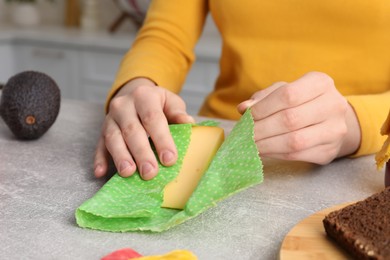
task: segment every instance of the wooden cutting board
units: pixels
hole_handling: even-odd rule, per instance
[[[348,259],[352,258],[348,254],[333,241],[327,237],[322,221],[326,215],[332,211],[339,209],[346,206],[351,203],[346,203],[322,210],[306,218],[293,227],[283,240],[279,256],[281,260],[300,259],[320,259],[325,260]]]

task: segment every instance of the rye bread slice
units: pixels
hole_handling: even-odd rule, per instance
[[[323,223],[327,235],[337,242],[340,246],[349,252],[353,256],[359,259],[390,259],[390,186],[382,191],[371,196],[364,200],[355,203],[330,213],[324,218]]]

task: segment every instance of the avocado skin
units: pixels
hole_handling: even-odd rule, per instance
[[[49,76],[43,73],[35,71],[25,71],[12,76],[3,87],[0,103],[0,115],[13,133],[19,139],[30,140],[39,138],[50,128],[55,121],[59,112],[61,99],[60,90],[55,81]],[[29,121],[27,118],[34,119]]]

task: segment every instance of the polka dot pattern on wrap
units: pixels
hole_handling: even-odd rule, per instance
[[[251,186],[261,183],[263,179],[262,165],[253,136],[254,123],[249,109],[237,123],[218,151],[184,209],[180,210],[161,208],[164,186],[175,178],[179,171],[189,144],[192,126],[188,124],[176,125],[171,125],[170,130],[178,151],[178,161],[174,166],[166,167],[159,165],[159,173],[153,180],[147,181],[142,180],[137,173],[128,178],[123,178],[116,174],[90,199],[84,202],[76,211],[77,224],[82,227],[114,232],[143,231],[161,232],[190,219],[198,215],[207,209],[216,205],[220,201]],[[215,125],[216,121],[205,121],[199,125]]]

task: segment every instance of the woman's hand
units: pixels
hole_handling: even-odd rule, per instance
[[[276,83],[264,90],[257,92],[248,100],[238,105],[238,109],[241,114],[250,106],[255,123],[255,140],[261,156],[279,159],[305,161],[323,165],[328,163],[336,158],[354,153],[359,148],[361,135],[359,123],[353,109],[346,100],[337,90],[332,79],[327,74],[316,72],[310,72],[292,83],[280,82]]]
[[[105,175],[108,168],[108,163],[111,155],[118,172],[121,176],[126,177],[131,176],[137,168],[143,179],[148,180],[156,176],[158,169],[158,164],[149,142],[149,137],[153,142],[157,152],[159,160],[163,165],[168,166],[173,165],[177,159],[177,151],[174,143],[169,131],[168,123],[191,123],[195,120],[186,113],[186,109],[184,101],[177,95],[163,88],[158,87],[151,81],[145,78],[137,78],[124,85],[112,99],[109,106],[109,111],[105,118],[103,125],[102,133],[97,146],[94,165],[94,172],[96,177],[101,177]]]

